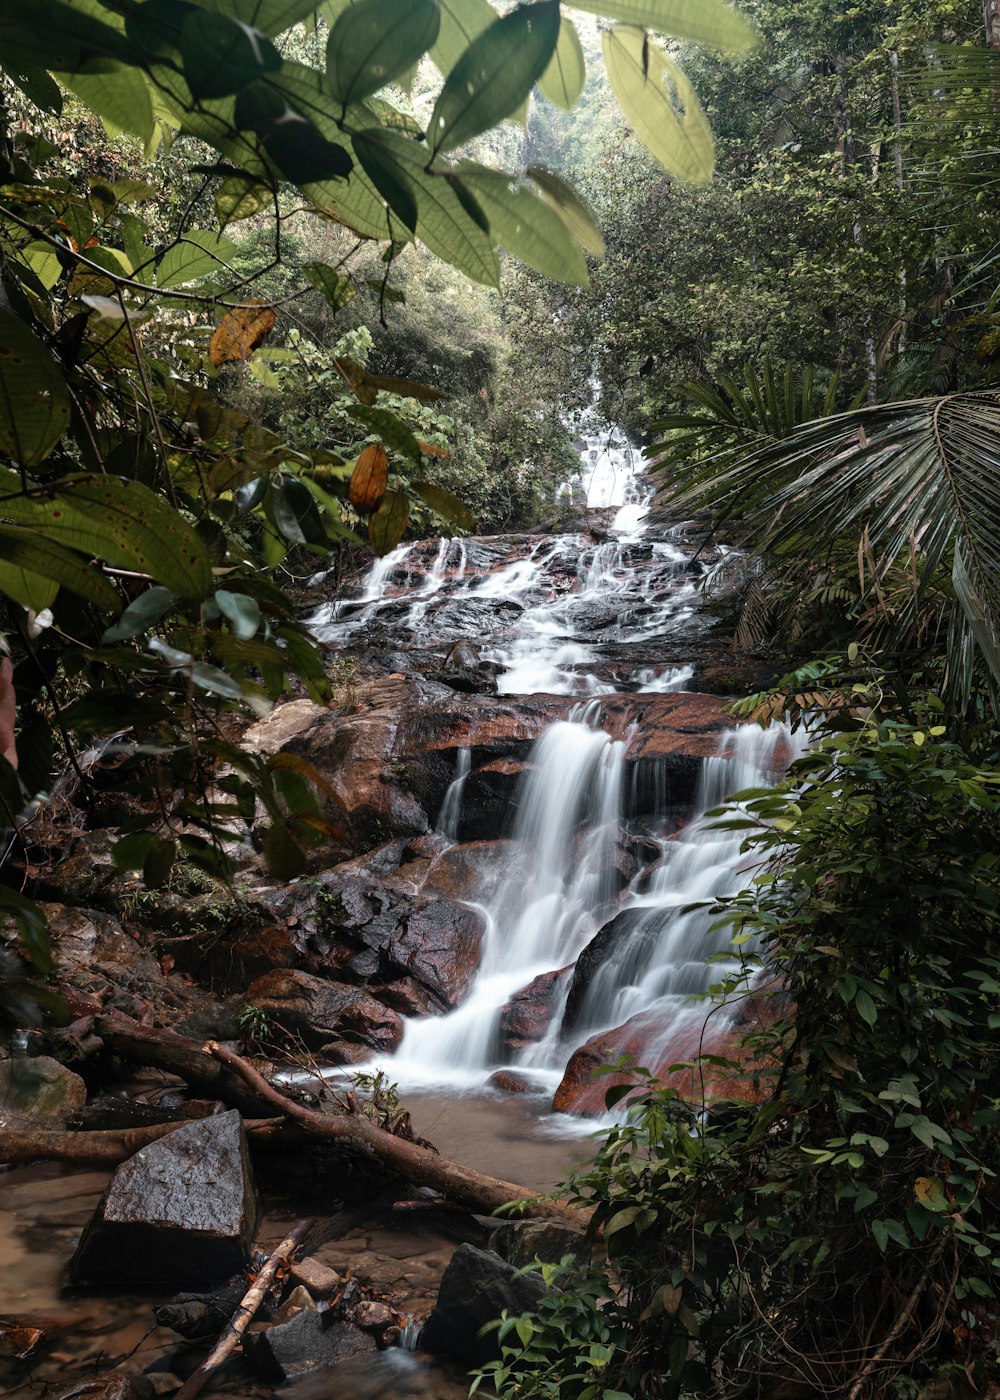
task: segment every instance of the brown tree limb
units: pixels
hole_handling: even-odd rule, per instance
[[[921,1297],[931,1280],[933,1268],[940,1258],[949,1239],[948,1235],[943,1233],[924,1266],[922,1271],[902,1308],[875,1354],[866,1361],[859,1371],[848,1394],[848,1400],[859,1400],[869,1379],[886,1359],[892,1347],[911,1322]]]
[[[57,1161],[79,1166],[114,1166],[124,1161],[145,1146],[191,1123],[191,1119],[179,1119],[173,1122],[123,1129],[83,1131],[57,1131],[41,1129],[18,1129],[0,1130],[0,1164],[15,1165],[38,1161]],[[244,1121],[252,1147],[288,1144],[296,1139],[294,1133],[289,1135],[287,1120],[260,1119]]]
[[[312,1222],[307,1220],[299,1223],[274,1250],[233,1314],[223,1334],[203,1363],[191,1375],[176,1394],[173,1400],[194,1400],[212,1376],[235,1350],[262,1303],[279,1266],[290,1258],[311,1228]]]
[[[253,1066],[233,1052],[211,1041],[204,1047],[213,1058],[240,1076],[254,1096],[298,1125],[310,1136],[319,1140],[346,1142],[363,1150],[409,1181],[437,1189],[454,1201],[479,1213],[489,1213],[512,1202],[522,1203],[522,1214],[534,1217],[559,1216],[572,1225],[583,1227],[588,1223],[591,1212],[565,1204],[538,1198],[537,1192],[451,1161],[430,1149],[405,1140],[383,1130],[363,1114],[330,1116],[300,1105],[274,1088]]]

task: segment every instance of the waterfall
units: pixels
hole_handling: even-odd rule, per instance
[[[690,1000],[705,993],[726,972],[727,933],[708,934],[713,899],[738,892],[753,877],[740,853],[742,832],[712,832],[704,814],[740,788],[769,785],[805,742],[784,725],[742,726],[722,735],[718,755],[703,762],[696,801],[697,815],[679,834],[660,838],[660,858],[638,876],[620,901],[620,878],[615,861],[624,824],[626,743],[613,740],[599,728],[599,702],[591,702],[550,727],[536,743],[517,798],[511,865],[494,898],[482,908],[486,924],[480,969],[465,1003],[445,1017],[409,1019],[398,1054],[381,1066],[402,1086],[476,1087],[500,1064],[498,1033],[500,1012],[512,995],[541,974],[568,968],[585,952],[597,964],[584,991],[570,991],[570,978],[564,979],[547,1034],[514,1062],[545,1086],[555,1087],[570,1051],[596,1033],[642,1016],[648,1025],[648,1058],[654,1064],[660,1043],[690,1019],[700,1025],[706,1012]],[[454,796],[463,777],[461,757],[439,824],[441,828],[455,819]]]
[[[383,1066],[400,1084],[480,1085],[497,1062],[498,1014],[511,995],[537,974],[572,963],[611,910],[617,885],[612,859],[619,838],[624,747],[595,726],[596,713],[590,705],[567,721],[554,723],[536,744],[518,802],[513,837],[517,858],[494,899],[483,910],[487,926],[477,980],[463,1005],[445,1017],[408,1020],[400,1050]]]
[[[465,783],[471,768],[471,749],[463,748],[457,752],[455,777],[447,789],[437,825],[437,832],[449,841],[457,841],[461,812],[461,807]]]

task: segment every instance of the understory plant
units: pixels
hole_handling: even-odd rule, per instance
[[[750,890],[725,903],[719,914],[745,957],[743,971],[718,991],[725,1005],[708,1023],[727,1022],[700,1062],[703,1080],[744,1067],[726,1099],[694,1103],[670,1083],[646,1082],[620,1125],[612,1128],[589,1168],[573,1177],[561,1193],[593,1209],[593,1233],[603,1232],[607,1258],[587,1273],[566,1272],[534,1315],[501,1324],[503,1359],[488,1370],[500,1396],[568,1400],[671,1400],[680,1396],[863,1397],[912,1393],[939,1366],[956,1368],[979,1386],[993,1372],[1000,1259],[1000,1068],[996,1032],[1000,1024],[1000,773],[950,738],[930,706],[923,725],[871,718],[824,738],[773,791],[753,791],[714,816],[719,827],[746,829],[745,852],[761,867]]]

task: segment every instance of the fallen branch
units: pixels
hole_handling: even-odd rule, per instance
[[[54,1161],[89,1167],[114,1166],[124,1161],[149,1144],[191,1123],[190,1119],[179,1119],[173,1122],[126,1129],[83,1131],[54,1131],[41,1129],[0,1130],[0,1164],[16,1165],[37,1161]],[[289,1134],[287,1120],[268,1119],[244,1120],[251,1146],[287,1145],[295,1137]]]
[[[304,1221],[298,1224],[274,1250],[236,1309],[223,1334],[206,1359],[191,1375],[176,1394],[173,1400],[194,1400],[212,1376],[235,1350],[262,1303],[279,1266],[290,1259],[310,1229],[312,1222]]]
[[[211,1041],[204,1047],[212,1057],[242,1078],[252,1095],[300,1126],[308,1136],[319,1140],[345,1142],[362,1149],[410,1182],[430,1186],[473,1211],[488,1214],[511,1202],[521,1202],[524,1215],[535,1217],[560,1217],[573,1226],[584,1227],[590,1219],[590,1211],[539,1198],[537,1192],[453,1162],[430,1149],[398,1137],[382,1129],[361,1113],[329,1116],[293,1101],[274,1088],[253,1066],[233,1052]]]
[[[949,1239],[948,1235],[943,1233],[932,1252],[898,1316],[876,1352],[860,1369],[848,1394],[848,1400],[859,1400],[871,1376],[885,1361],[891,1348],[909,1325],[912,1320],[921,1297],[931,1280],[933,1268],[940,1258]]]

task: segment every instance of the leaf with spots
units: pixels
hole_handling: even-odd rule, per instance
[[[100,558],[109,564],[148,575],[182,597],[201,598],[208,592],[212,579],[210,562],[205,545],[192,526],[159,495],[140,483],[116,477],[88,476],[65,480],[57,491],[42,497],[17,497],[4,501],[0,509],[11,523],[33,527],[45,540]]]
[[[56,361],[23,321],[6,308],[0,307],[0,453],[11,458],[23,467],[33,466],[46,458],[70,424],[70,400],[62,374]]]

